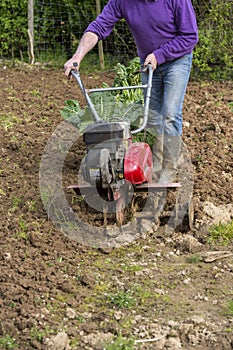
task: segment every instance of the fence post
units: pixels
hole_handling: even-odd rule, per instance
[[[100,66],[101,70],[104,70],[105,69],[104,56],[103,49],[103,45],[102,41],[98,41],[98,50],[99,54]],[[100,0],[96,0],[96,11],[97,15],[99,15],[101,11]]]
[[[28,47],[29,61],[33,66],[34,62],[34,0],[28,0],[28,36],[29,38]]]

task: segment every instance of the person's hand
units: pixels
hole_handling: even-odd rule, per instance
[[[76,70],[76,72],[79,68],[79,63],[78,63],[76,58],[73,57],[65,63],[64,66],[65,75],[69,78],[71,78],[71,70]]]
[[[152,53],[148,55],[145,60],[144,65],[144,66],[148,66],[146,65],[151,64],[153,71],[157,68],[157,60],[154,54]]]

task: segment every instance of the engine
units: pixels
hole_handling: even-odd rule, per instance
[[[125,153],[131,141],[129,126],[128,122],[95,122],[88,126],[83,136],[84,141],[86,145],[87,154],[85,156],[82,163],[82,171],[84,179],[93,186],[97,186],[101,188],[107,188],[111,183],[115,183],[119,180],[124,178],[124,159]]]

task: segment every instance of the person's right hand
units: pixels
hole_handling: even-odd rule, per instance
[[[79,68],[79,63],[78,63],[76,58],[74,57],[73,57],[67,61],[64,65],[64,67],[65,75],[69,78],[71,78],[71,70],[76,70],[76,72]]]
[[[151,64],[153,69],[153,72],[157,67],[157,60],[154,54],[155,53],[152,53],[148,55],[145,60],[144,65],[147,66],[149,64]]]

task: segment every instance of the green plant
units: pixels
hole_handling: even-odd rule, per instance
[[[197,254],[193,254],[195,255],[192,255],[188,257],[187,257],[186,261],[189,263],[199,263],[201,261],[201,257]]]
[[[14,63],[15,56],[22,59],[25,52],[27,53],[27,38],[28,40],[27,31],[27,8],[28,0],[13,0],[15,1],[2,0],[0,4],[1,19],[0,24],[0,52],[1,56],[5,55],[12,57]]]
[[[7,131],[13,127],[13,126],[17,124],[21,121],[19,117],[14,115],[14,114],[10,112],[8,115],[0,115],[0,126],[2,126],[3,127],[5,131]]]
[[[35,201],[31,200],[28,200],[26,203],[28,207],[28,210],[31,212],[35,212],[36,210],[36,205]]]
[[[22,198],[20,197],[14,197],[12,201],[12,211],[13,211],[17,210],[19,206],[22,202]]]
[[[227,304],[227,309],[226,314],[230,316],[233,316],[233,300],[230,300]]]
[[[132,297],[132,293],[129,291],[120,291],[116,294],[110,295],[109,298],[110,303],[117,307],[118,308],[130,308],[134,306],[136,304],[136,300]]]
[[[43,342],[42,341],[44,337],[49,335],[49,334],[53,333],[53,330],[48,326],[45,327],[45,329],[38,329],[37,326],[34,325],[30,330],[30,334],[32,339],[34,340],[38,340],[39,342]]]
[[[115,68],[115,73],[116,73],[114,81],[114,86],[119,87],[119,86],[124,87],[140,85],[141,81],[139,72],[140,68],[140,61],[138,57],[132,59],[127,66],[126,66],[122,64],[118,63]],[[118,91],[120,92],[115,93],[117,101],[135,103],[139,103],[143,104],[143,97],[142,90],[140,89],[135,89],[129,90],[125,89],[123,90]]]
[[[206,8],[205,16],[199,21],[199,42],[194,51],[194,57],[193,61],[195,70],[204,77],[215,79],[232,79],[233,65],[232,39],[233,35],[232,18],[232,5],[231,1],[221,0],[213,0],[208,3],[208,8]]]
[[[6,196],[6,194],[1,188],[0,191],[0,196]]]
[[[231,102],[229,102],[229,104],[231,112],[233,112],[233,101]]]
[[[107,343],[104,347],[104,350],[132,350],[136,347],[134,347],[135,343],[133,338],[131,337],[127,339],[125,338],[124,338],[121,334],[117,336],[115,340],[112,341]]]
[[[227,245],[231,243],[233,239],[233,219],[230,223],[226,223],[226,224],[220,222],[218,225],[211,226],[208,231],[209,233],[207,240],[208,243],[218,243],[222,245]]]
[[[138,133],[133,135],[133,142],[144,142],[146,143],[152,148],[154,144],[155,136],[148,132],[144,131]]]
[[[133,128],[137,127],[144,113],[142,101],[143,99],[143,95],[140,88],[135,90],[124,90],[120,92],[112,91],[96,92],[91,95],[91,100],[99,117],[103,120],[114,121],[126,121],[130,123]],[[67,100],[64,107],[61,111],[61,116],[66,120],[79,128],[81,134],[86,129],[87,125],[91,124],[94,119],[91,111],[89,107],[81,109],[77,100]],[[133,74],[138,68],[139,63],[138,59],[133,59],[127,67],[119,64],[115,67],[116,77],[113,85],[116,87],[120,86],[139,85],[139,74]],[[107,84],[103,82],[103,88],[108,88]]]
[[[14,338],[8,334],[7,334],[0,336],[0,348],[3,349],[7,350],[9,349],[13,349],[17,347],[17,346],[16,342]]]

